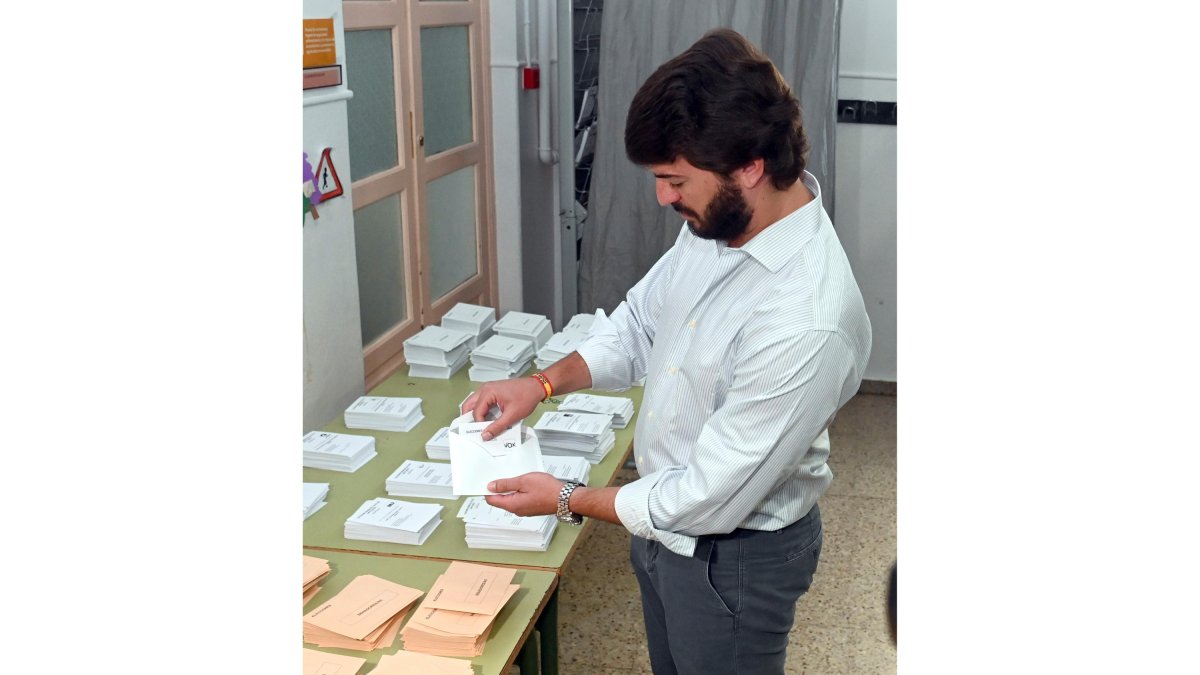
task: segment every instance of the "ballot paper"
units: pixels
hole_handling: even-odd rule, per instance
[[[456,428],[452,425],[449,435],[453,494],[457,496],[493,494],[486,486],[492,480],[517,476],[530,472],[544,470],[537,435],[532,431],[517,424],[489,441],[483,441],[479,433],[493,423],[489,421],[461,423]]]
[[[426,454],[429,459],[446,460],[450,459],[449,433],[450,427],[442,427],[426,442],[425,446]]]
[[[509,583],[515,570],[459,561],[454,561],[436,581],[402,631],[406,650],[445,656],[476,656],[483,653],[486,639],[500,610],[520,589],[519,584]],[[466,607],[473,611],[462,611]]]
[[[566,396],[558,407],[558,411],[569,412],[581,412],[612,415],[611,427],[615,429],[622,429],[626,427],[634,413],[634,406],[633,399],[626,397],[602,396],[587,394],[572,393]]]
[[[542,453],[549,455],[584,456],[592,464],[599,463],[615,445],[615,436],[611,428],[612,415],[555,411],[543,414],[534,427],[539,436]]]
[[[366,651],[391,645],[408,610],[423,594],[420,590],[408,587],[371,575],[362,575],[353,579],[337,594],[304,615],[303,629],[304,641],[321,646]]]
[[[522,517],[488,504],[483,496],[473,496],[465,499],[457,515],[464,521],[468,549],[489,549],[543,551],[547,549],[559,522],[553,515]]]
[[[504,370],[511,371],[518,367],[524,368],[533,357],[535,350],[529,341],[501,335],[495,335],[471,351],[471,361],[474,365],[494,370]]]
[[[372,675],[474,675],[474,671],[470,662],[461,659],[422,653],[402,649],[391,655],[382,655],[376,667],[370,671]]]
[[[325,469],[343,472],[354,472],[376,455],[374,437],[319,431],[311,431],[303,437],[303,466],[311,468]]]
[[[586,338],[586,334],[564,331],[553,335],[538,352],[535,359],[535,363],[539,369],[547,368],[576,350]]]
[[[344,535],[345,539],[389,542],[403,544],[420,545],[426,540],[441,522],[442,505],[409,502],[384,498],[368,499],[344,524]]]
[[[455,499],[451,486],[451,465],[447,463],[438,463],[413,460],[406,460],[384,481],[388,495],[395,496],[421,497],[439,499]]]
[[[303,570],[302,575],[303,589],[302,604],[305,604],[320,591],[321,587],[318,583],[332,572],[326,559],[311,556],[303,555]]]
[[[563,329],[563,333],[573,333],[580,334],[587,336],[596,319],[595,315],[582,313],[574,315]]]
[[[443,327],[468,333],[473,337],[469,347],[473,348],[484,341],[492,335],[492,328],[496,321],[496,312],[494,308],[466,303],[458,303],[442,316],[441,323]]]
[[[497,335],[505,336],[530,341],[534,353],[547,342],[553,332],[551,322],[546,316],[514,311],[509,311],[492,327]]]
[[[305,520],[326,505],[325,499],[329,491],[329,483],[313,483],[303,482],[304,516]]]
[[[434,366],[448,366],[458,361],[461,355],[470,350],[469,342],[473,334],[436,325],[426,327],[403,342],[404,359],[410,363],[417,363]]]
[[[422,364],[413,362],[409,362],[409,376],[413,377],[435,379],[449,379],[460,370],[468,362],[470,355],[469,351],[464,351],[454,363],[448,366],[442,366]],[[474,344],[469,344],[472,349]]]
[[[549,456],[543,455],[544,471],[561,480],[578,482],[586,485],[589,479],[591,463],[586,458],[577,456]]]
[[[303,675],[356,675],[366,662],[365,658],[335,654],[307,648],[303,648]],[[378,667],[371,672],[379,672]]]
[[[347,408],[343,415],[346,428],[405,432],[409,431],[425,418],[421,409],[422,399],[413,397],[395,397],[361,396]]]

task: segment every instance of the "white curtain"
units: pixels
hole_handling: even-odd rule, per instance
[[[806,167],[821,183],[825,208],[833,216],[838,31],[841,7],[839,0],[606,0],[603,6],[597,109],[598,128],[587,219],[583,227],[579,279],[579,311],[589,312],[598,307],[610,312],[623,300],[627,291],[672,244],[683,221],[672,209],[657,205],[651,174],[629,162],[624,153],[624,131],[627,109],[638,87],[662,63],[685,50],[711,28],[728,27],[738,31],[759,48],[775,63],[798,97],[811,149]]]

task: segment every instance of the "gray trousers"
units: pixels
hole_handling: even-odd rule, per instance
[[[655,675],[751,675],[783,673],[789,632],[793,625],[796,600],[808,590],[817,567],[823,538],[820,510],[815,504],[808,514],[796,522],[775,532],[739,529],[727,534],[700,537],[692,557],[679,556],[655,541],[632,536],[631,562],[640,586],[651,664]]]

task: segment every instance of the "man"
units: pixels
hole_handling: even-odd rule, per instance
[[[816,179],[804,170],[807,148],[798,102],[771,62],[737,32],[716,29],[657,70],[641,87],[630,106],[625,135],[627,156],[654,174],[658,201],[687,217],[674,245],[633,288],[608,320],[598,318],[589,339],[575,352],[536,376],[485,384],[463,403],[480,421],[494,403],[503,413],[484,433],[486,439],[530,415],[540,400],[579,389],[621,390],[643,375],[648,378],[633,443],[640,479],[623,486],[594,488],[565,484],[544,472],[493,481],[487,502],[522,516],[555,513],[568,522],[585,516],[623,525],[631,532],[631,562],[640,584],[651,662],[655,673],[782,673],[796,600],[809,588],[822,547],[822,529],[817,500],[830,483],[828,429],[837,410],[857,392],[870,351],[870,327],[859,289],[821,201]]]

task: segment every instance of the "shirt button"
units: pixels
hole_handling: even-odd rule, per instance
[[[644,456],[639,456],[638,458],[638,462],[640,463],[644,463]]]
[[[678,368],[673,366],[669,368],[669,373],[673,375],[677,372]]]
[[[648,417],[651,418],[655,417],[654,416],[654,412],[653,411],[649,411],[648,413]]]
[[[694,330],[696,325],[696,320],[692,319],[694,320],[689,321],[688,326],[689,328]]]

